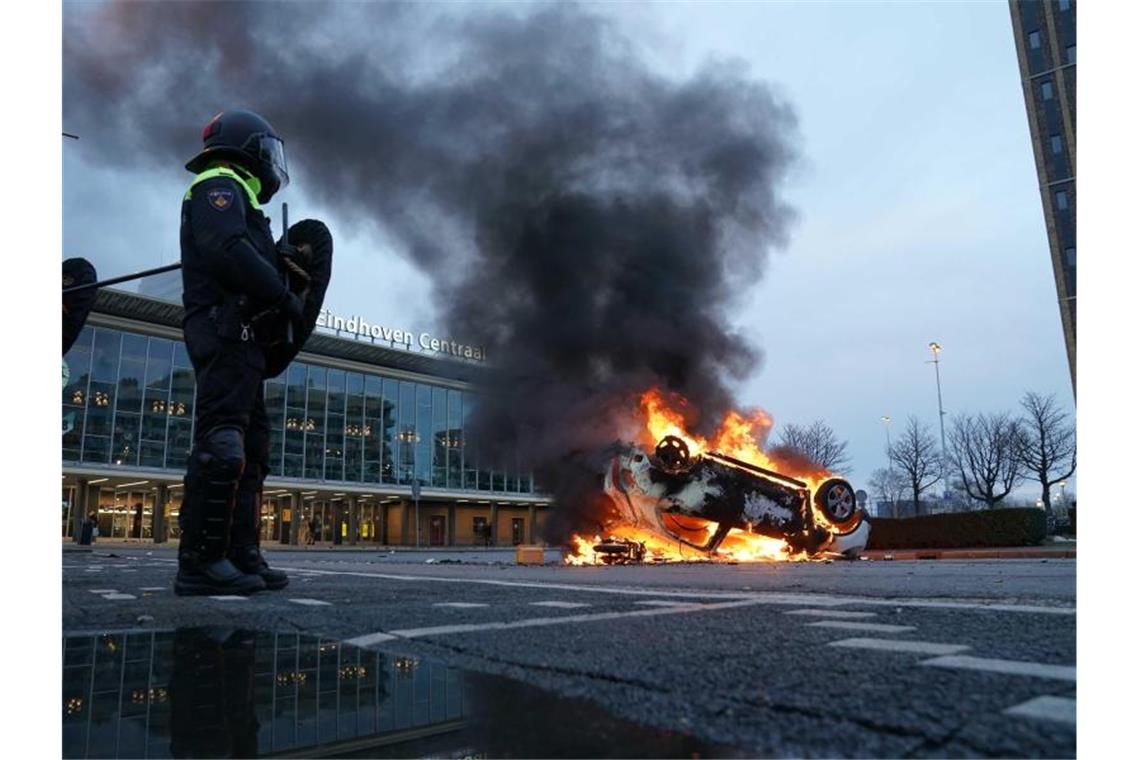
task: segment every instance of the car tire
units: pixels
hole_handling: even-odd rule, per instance
[[[815,493],[814,500],[817,511],[821,514],[833,528],[845,533],[857,525],[861,520],[861,514],[856,501],[854,490],[847,481],[839,478],[832,478],[821,484]]]

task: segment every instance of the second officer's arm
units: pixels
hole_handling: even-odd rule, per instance
[[[189,212],[190,229],[203,264],[227,289],[247,295],[257,308],[285,305],[291,294],[273,263],[276,257],[276,250],[260,251],[248,233],[244,191],[233,179],[218,177],[201,182],[192,188]]]

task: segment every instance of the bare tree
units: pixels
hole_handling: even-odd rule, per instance
[[[873,492],[880,501],[889,502],[892,517],[898,517],[898,502],[901,498],[906,487],[906,483],[899,473],[889,468],[877,468],[872,474],[868,483]]]
[[[776,448],[796,454],[808,460],[814,464],[833,472],[841,472],[849,463],[850,459],[846,451],[847,441],[839,440],[835,431],[821,420],[816,420],[809,426],[803,426],[788,424],[781,429]]]
[[[950,462],[956,470],[966,494],[972,500],[983,502],[990,508],[1005,498],[1022,478],[1022,467],[1020,462],[1021,434],[1017,421],[1006,412],[989,415],[959,415],[954,418],[950,436]]]
[[[928,426],[920,424],[912,414],[908,419],[902,435],[894,441],[888,451],[889,458],[909,486],[912,493],[916,515],[920,513],[920,495],[940,480],[940,458],[938,441],[930,432]]]
[[[1025,413],[1021,420],[1021,444],[1019,448],[1019,460],[1029,475],[1040,483],[1042,491],[1042,503],[1048,508],[1050,504],[1050,489],[1052,485],[1070,477],[1076,469],[1076,443],[1075,428],[1068,421],[1065,413],[1056,403],[1053,395],[1046,396],[1033,392],[1027,392],[1020,401]]]

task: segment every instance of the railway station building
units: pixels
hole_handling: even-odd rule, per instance
[[[539,542],[550,499],[536,492],[532,476],[512,462],[484,461],[464,438],[464,425],[477,401],[473,387],[487,369],[484,351],[441,336],[375,324],[359,316],[345,317],[325,311],[299,356],[280,376],[265,381],[265,399],[271,426],[271,472],[265,484],[261,513],[262,544],[438,546],[502,546]],[[64,541],[77,541],[89,516],[97,519],[99,539],[161,543],[177,539],[183,475],[192,444],[195,395],[194,375],[181,335],[182,308],[175,293],[156,296],[104,288],[79,339],[64,358],[61,533]]]

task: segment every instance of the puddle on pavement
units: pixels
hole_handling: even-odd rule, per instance
[[[685,735],[621,721],[585,700],[568,700],[514,680],[457,669],[416,657],[365,650],[311,635],[212,628],[64,636],[63,643],[62,729],[64,758],[270,757],[483,758],[506,757],[710,757],[736,755],[731,749],[710,745]]]

